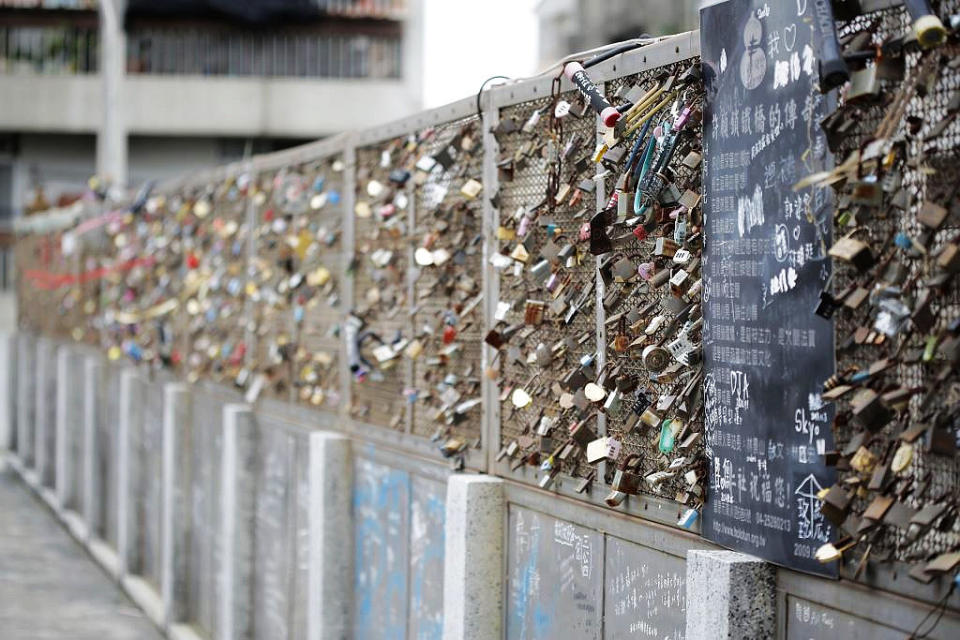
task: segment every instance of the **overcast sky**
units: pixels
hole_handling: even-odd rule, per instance
[[[537,26],[534,9],[537,0],[424,0],[425,9],[424,92],[424,108],[432,108],[471,95],[475,95],[483,81],[494,74],[513,77],[528,76],[537,71]]]

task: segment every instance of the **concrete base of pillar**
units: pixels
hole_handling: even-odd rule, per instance
[[[152,586],[140,577],[129,575],[122,579],[121,586],[127,594],[140,608],[154,624],[162,629],[164,625],[164,606],[160,597]]]
[[[464,640],[497,639],[502,636],[503,600],[502,592],[504,500],[503,481],[489,476],[479,475],[454,475],[449,478],[446,503],[446,517],[443,638],[447,640],[459,639]]]
[[[122,569],[119,556],[107,543],[101,540],[91,540],[88,544],[88,550],[94,558],[115,580],[119,581],[122,576]]]
[[[776,634],[776,594],[775,567],[757,558],[732,551],[694,550],[689,552],[687,560],[687,617],[686,640],[738,640],[744,638],[773,638]]]

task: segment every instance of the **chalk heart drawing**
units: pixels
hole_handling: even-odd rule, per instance
[[[795,44],[796,44],[797,30],[796,24],[791,24],[783,29],[783,39],[785,47],[787,51],[793,51]]]
[[[802,16],[806,11],[808,4],[808,0],[796,0],[797,8],[797,16]]]

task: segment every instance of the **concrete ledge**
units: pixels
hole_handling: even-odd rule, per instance
[[[61,509],[61,504],[59,498],[54,490],[49,487],[43,486],[34,487],[41,498],[56,515],[62,520]]]
[[[167,636],[169,640],[208,640],[210,639],[198,633],[194,628],[188,625],[179,624],[175,625],[171,625],[167,631]]]
[[[98,539],[92,539],[88,542],[87,549],[93,557],[104,569],[111,576],[118,581],[122,578],[122,569],[119,556],[106,542]]]
[[[39,480],[39,476],[36,470],[24,466],[22,469],[21,477],[35,492],[39,493],[41,488]]]
[[[7,453],[5,460],[22,479],[25,471],[24,465],[21,459],[15,454],[11,453]]]
[[[81,515],[71,510],[62,510],[61,517],[68,530],[75,539],[85,547],[89,541],[89,528]]]
[[[148,582],[137,576],[128,575],[121,580],[121,585],[123,589],[157,627],[162,629],[164,625],[164,608],[163,603],[158,593]]]
[[[738,640],[744,638],[775,638],[777,626],[776,595],[776,571],[774,566],[754,557],[731,551],[707,550],[691,550],[687,558],[687,611],[686,640]]]

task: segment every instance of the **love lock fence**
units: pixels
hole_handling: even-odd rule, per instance
[[[934,50],[895,41],[912,23],[899,6],[838,18],[851,84],[843,94],[821,95],[817,59],[823,37],[812,6],[771,7],[740,0],[703,10],[705,30],[652,41],[563,74],[511,82],[406,119],[161,183],[126,204],[101,203],[32,220],[18,241],[20,332],[9,340],[7,443],[17,465],[152,618],[174,637],[709,637],[717,629],[758,637],[898,637],[915,629],[933,607],[945,611],[930,637],[949,637],[960,628],[951,586],[958,565],[956,508],[954,209],[949,159],[956,149],[956,34]],[[717,542],[781,566],[720,550]]]

